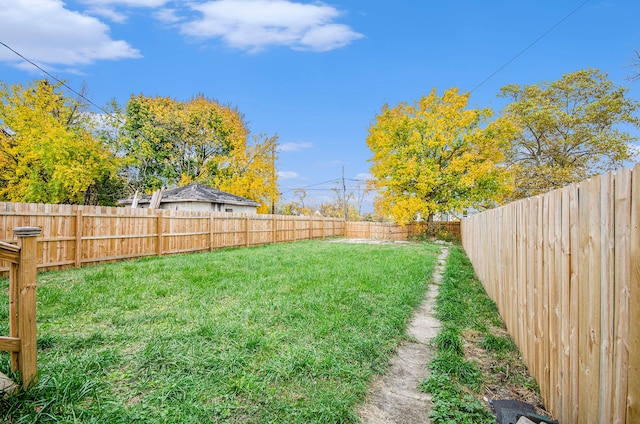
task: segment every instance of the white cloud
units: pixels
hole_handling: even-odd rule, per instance
[[[300,151],[301,150],[310,148],[314,145],[310,142],[302,142],[298,143],[290,142],[289,143],[285,143],[278,146],[278,150],[282,152]]]
[[[331,24],[313,28],[306,32],[299,42],[303,46],[314,46],[313,50],[322,51],[327,51],[342,47],[348,44],[353,40],[352,36],[354,33],[347,25]]]
[[[109,6],[118,5],[128,7],[140,7],[155,8],[160,7],[166,4],[170,0],[82,0],[82,3],[92,6]]]
[[[157,11],[152,14],[158,20],[164,23],[169,24],[175,24],[183,19],[178,16],[178,11],[175,9],[164,8]]]
[[[126,22],[127,18],[125,14],[121,13],[109,8],[99,6],[97,7],[91,8],[88,12],[92,15],[100,16],[110,20],[117,23],[122,23]]]
[[[127,15],[120,11],[117,11],[116,8],[120,9],[137,8],[159,8],[165,5],[170,0],[80,0],[81,2],[89,7],[87,13],[89,14],[103,17],[117,23],[124,23],[127,19]]]
[[[342,13],[330,6],[321,3],[311,4],[299,3],[289,0],[214,0],[203,3],[191,4],[192,9],[202,14],[201,18],[183,25],[181,30],[184,34],[200,38],[222,38],[229,46],[251,52],[258,52],[269,46],[286,46],[300,50],[325,51],[344,46],[363,36],[345,25],[333,23]]]
[[[277,172],[279,180],[280,179],[291,179],[298,178],[299,176],[299,174],[297,172],[293,171],[279,171]]]
[[[0,9],[0,39],[12,48],[34,62],[49,65],[76,65],[89,64],[99,60],[111,60],[142,57],[140,53],[125,41],[111,39],[108,26],[97,19],[65,8],[64,2],[57,0],[13,0],[4,4]],[[21,65],[23,61],[7,49],[0,49],[0,60]]]
[[[373,179],[373,176],[369,173],[360,173],[356,175],[354,179],[362,181],[365,181]]]

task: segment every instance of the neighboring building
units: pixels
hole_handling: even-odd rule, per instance
[[[135,199],[129,198],[118,202],[128,207],[151,208],[171,210],[194,211],[233,212],[255,214],[259,203],[243,197],[238,196],[215,189],[208,186],[196,183],[193,183],[186,186],[170,190],[157,192],[152,196],[144,196],[138,199],[136,204]]]

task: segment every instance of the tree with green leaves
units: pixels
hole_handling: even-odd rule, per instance
[[[129,183],[133,191],[149,192],[181,182],[198,181],[205,173],[209,176],[219,169],[214,164],[219,157],[229,154],[235,141],[246,139],[248,132],[240,114],[234,110],[202,96],[198,96],[185,103],[168,97],[150,97],[139,95],[130,98],[119,120],[124,123],[119,130],[117,140],[118,150],[126,159],[124,171]]]
[[[116,174],[118,162],[114,156],[92,133],[93,123],[83,104],[65,95],[61,88],[63,83],[52,84],[44,79],[24,86],[20,84],[10,85],[0,81],[0,199],[5,201],[47,203],[98,203],[101,199],[99,194],[104,187],[118,186]],[[106,203],[113,203],[113,199],[107,199]]]
[[[373,154],[371,172],[374,178],[372,186],[378,193],[375,204],[377,215],[389,217],[402,225],[420,217],[430,219],[437,213],[450,212],[461,213],[471,208],[484,208],[500,202],[511,192],[511,176],[506,167],[500,165],[513,132],[509,120],[499,119],[489,123],[490,109],[467,109],[469,93],[460,94],[456,88],[445,91],[440,97],[434,88],[430,94],[411,104],[403,102],[394,107],[384,106],[369,129],[367,143]]]
[[[625,126],[639,127],[639,120],[634,114],[638,107],[638,102],[625,96],[628,89],[614,85],[605,74],[595,69],[586,69],[564,75],[558,81],[527,85],[507,85],[501,89],[501,96],[512,101],[504,109],[504,116],[513,122],[518,130],[511,141],[511,148],[507,156],[507,163],[517,176],[514,198],[528,197],[583,180],[591,176],[614,169],[632,158],[635,153],[633,143],[638,139],[625,130]]]

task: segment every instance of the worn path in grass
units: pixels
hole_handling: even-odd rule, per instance
[[[433,353],[429,345],[431,339],[437,335],[440,328],[440,323],[434,316],[434,310],[435,302],[449,252],[449,247],[443,244],[426,297],[415,313],[409,324],[408,334],[412,340],[406,342],[399,346],[396,356],[392,358],[390,367],[386,374],[373,383],[371,390],[366,402],[359,411],[362,422],[366,424],[383,424],[400,423],[405,424],[428,423],[432,407],[431,395],[418,391],[419,384],[427,378],[428,374],[427,364],[432,360]]]

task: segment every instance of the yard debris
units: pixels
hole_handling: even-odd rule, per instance
[[[8,377],[0,372],[0,395],[4,395],[4,397],[5,397],[14,392],[18,389],[17,385]]]
[[[558,421],[536,413],[535,406],[529,403],[521,401],[505,399],[506,400],[488,400],[492,410],[496,415],[496,424],[522,424],[532,422],[535,424],[558,424]],[[521,420],[524,416],[525,420]]]

